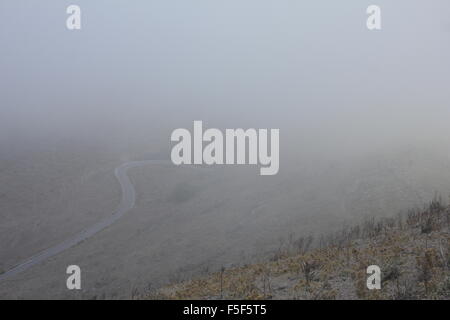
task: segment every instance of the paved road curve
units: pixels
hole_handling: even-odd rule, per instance
[[[144,165],[155,164],[169,164],[169,161],[159,160],[147,160],[143,161],[138,161],[128,162],[115,169],[115,175],[119,182],[122,190],[122,197],[119,205],[115,212],[110,216],[91,226],[70,238],[59,244],[44,250],[28,259],[24,262],[16,266],[2,274],[0,274],[0,281],[4,280],[26,270],[31,267],[74,246],[83,241],[91,237],[102,230],[111,225],[119,219],[132,208],[134,207],[136,198],[134,186],[132,184],[127,174],[128,169]]]

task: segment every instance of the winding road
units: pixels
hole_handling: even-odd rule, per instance
[[[70,248],[91,237],[114,223],[130,210],[134,207],[136,198],[135,190],[133,185],[127,174],[128,169],[144,165],[154,164],[170,164],[170,161],[160,160],[145,160],[141,161],[134,161],[125,163],[115,169],[115,175],[119,182],[122,190],[122,197],[119,205],[112,215],[100,221],[77,234],[61,243],[42,251],[31,257],[24,262],[1,274],[0,275],[0,281],[4,280],[20,273],[35,265],[40,263]]]

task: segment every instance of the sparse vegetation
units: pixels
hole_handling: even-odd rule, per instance
[[[286,242],[281,241],[272,259],[265,262],[224,270],[196,279],[172,284],[143,297],[149,299],[340,299],[450,299],[450,237],[448,224],[450,208],[443,205],[440,199],[436,198],[423,209],[410,210],[405,217],[401,214],[394,218],[368,219],[359,225],[344,228],[332,234],[321,236],[316,240],[311,236],[297,238],[290,234]],[[366,267],[373,264],[380,266],[382,273],[382,290],[368,290],[366,286]]]

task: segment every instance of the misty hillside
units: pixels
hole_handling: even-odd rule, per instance
[[[288,1],[240,0],[107,1],[1,0],[0,11],[0,299],[52,299],[205,298],[426,298],[449,297],[449,202],[434,201],[429,208],[408,213],[439,195],[450,195],[450,92],[448,88],[450,64],[450,1],[377,0],[383,16],[382,29],[368,29],[368,4],[361,1]],[[382,291],[367,292],[363,286],[368,264],[379,264],[385,277]],[[280,166],[276,175],[261,176],[265,155]],[[67,282],[72,265],[80,268],[82,284],[73,289]],[[68,6],[81,9],[80,28],[70,28],[73,17]],[[182,156],[194,164],[177,162],[176,149],[183,144]],[[277,132],[277,138],[264,145],[264,132]],[[213,156],[234,161],[204,161]],[[186,133],[184,141],[174,139],[178,132]]]
[[[224,268],[219,272],[211,274],[188,281],[173,284],[151,292],[134,292],[134,298],[155,299],[450,299],[450,206],[443,206],[440,201],[434,200],[424,210],[412,210],[404,215],[398,215],[394,218],[368,219],[362,224],[343,229],[338,232],[314,239],[313,237],[290,238],[280,245],[279,249],[269,261],[233,268]],[[370,265],[377,265],[381,268],[382,290],[368,290],[366,286],[367,275],[366,268]]]
[[[295,168],[285,163],[277,176],[266,179],[256,174],[254,167],[232,168],[211,167],[206,170],[148,165],[131,169],[128,174],[136,190],[136,206],[116,223],[94,237],[32,268],[10,280],[0,283],[0,298],[90,298],[95,297],[128,298],[135,287],[142,293],[149,287],[156,288],[220,270],[222,266],[256,263],[270,257],[290,235],[301,236],[328,234],[334,232],[343,226],[357,224],[370,217],[389,217],[400,211],[421,205],[435,193],[446,195],[450,187],[450,174],[448,168],[448,156],[445,151],[432,146],[398,149],[391,152],[377,150],[376,154],[305,158]],[[0,226],[0,273],[6,271],[35,253],[61,242],[86,227],[112,214],[120,199],[120,188],[114,176],[114,168],[131,159],[146,159],[145,155],[128,155],[120,150],[81,146],[75,148],[73,143],[70,148],[60,145],[54,149],[38,146],[26,157],[16,152],[3,155],[0,177],[4,183],[0,192],[0,210],[3,222]],[[68,291],[65,286],[65,267],[75,261],[84,269],[84,289],[78,292]]]

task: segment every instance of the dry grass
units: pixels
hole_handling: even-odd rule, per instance
[[[450,232],[449,220],[450,207],[444,207],[437,198],[422,210],[412,210],[404,217],[400,215],[394,218],[370,219],[361,224],[321,238],[315,242],[315,249],[309,249],[314,245],[311,237],[294,240],[290,236],[286,245],[280,245],[279,249],[269,261],[226,270],[188,281],[173,284],[152,292],[135,296],[136,298],[153,299],[345,299],[450,299]],[[368,290],[366,286],[367,275],[366,268],[374,264],[380,266],[382,273],[382,290]]]

